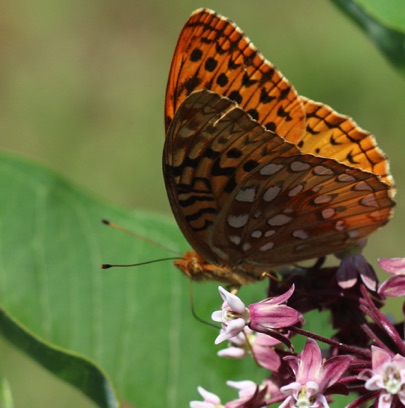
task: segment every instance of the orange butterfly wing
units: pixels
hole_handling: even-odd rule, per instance
[[[181,102],[192,92],[199,89],[209,89],[236,102],[259,123],[298,146],[302,152],[309,153],[324,157],[330,157],[347,165],[377,174],[392,187],[391,194],[395,196],[394,182],[389,173],[388,161],[383,152],[379,149],[373,136],[359,127],[351,118],[341,115],[328,106],[298,95],[294,88],[276,67],[265,59],[244,33],[230,20],[208,9],[198,9],[191,15],[180,34],[171,66],[166,93],[165,116],[166,131]]]
[[[234,23],[210,10],[204,9],[199,9],[192,14],[180,34],[172,61],[166,93],[165,114],[166,132],[177,110],[186,97],[195,90],[206,89],[213,91],[238,103],[243,109],[267,128],[290,141],[295,142],[302,134],[304,127],[304,111],[301,101],[293,87],[273,65],[263,57],[259,51]]]
[[[395,192],[393,179],[389,172],[389,167],[388,160],[384,153],[377,147],[376,141],[372,134],[359,127],[351,118],[338,113],[328,106],[319,102],[315,102],[301,96],[301,99],[304,105],[306,116],[305,129],[297,145],[303,153],[309,153],[324,157],[330,157],[349,166],[358,168],[380,176],[382,180],[391,187],[390,194],[394,196]]]

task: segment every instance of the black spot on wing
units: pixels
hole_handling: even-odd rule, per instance
[[[190,56],[190,60],[193,62],[197,62],[201,59],[203,54],[201,50],[199,48],[195,48],[191,53]]]

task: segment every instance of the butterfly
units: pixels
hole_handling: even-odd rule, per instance
[[[195,252],[189,252],[174,264],[194,280],[211,279],[238,286],[261,279],[265,273],[278,266],[336,253],[357,245],[359,241],[386,223],[391,219],[395,190],[386,156],[377,146],[373,136],[359,127],[351,118],[339,114],[327,106],[300,96],[287,80],[257,49],[233,22],[208,9],[199,9],[190,16],[179,37],[172,62],[166,93],[165,113],[166,135],[163,154],[163,174],[171,208],[181,230]]]

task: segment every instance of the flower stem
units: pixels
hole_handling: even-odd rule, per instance
[[[290,326],[290,330],[298,334],[300,334],[306,337],[311,338],[340,349],[348,353],[357,355],[367,359],[371,358],[370,357],[370,352],[362,348],[357,347],[348,345],[322,336],[294,326]]]

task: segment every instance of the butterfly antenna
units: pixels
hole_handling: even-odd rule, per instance
[[[217,325],[215,325],[215,324],[205,320],[198,316],[195,310],[194,303],[193,286],[193,282],[190,278],[190,301],[191,311],[194,318],[198,321],[206,325],[213,327],[217,330],[221,328]]]
[[[167,257],[169,258],[164,258],[148,261],[143,262],[139,263],[129,264],[102,264],[101,267],[103,269],[107,269],[115,267],[133,267],[145,265],[163,261],[172,260],[177,260],[182,258],[174,257]]]
[[[181,254],[169,248],[162,245],[157,242],[143,236],[139,235],[134,232],[127,229],[106,219],[101,219],[102,223],[108,226],[121,231],[132,236],[142,240],[151,244],[164,250],[180,256],[181,259]],[[134,265],[127,265],[130,266],[139,266],[136,264]],[[155,262],[160,261],[159,259]],[[180,258],[176,258],[174,259],[178,259]],[[156,261],[152,261],[150,262],[154,262]]]

